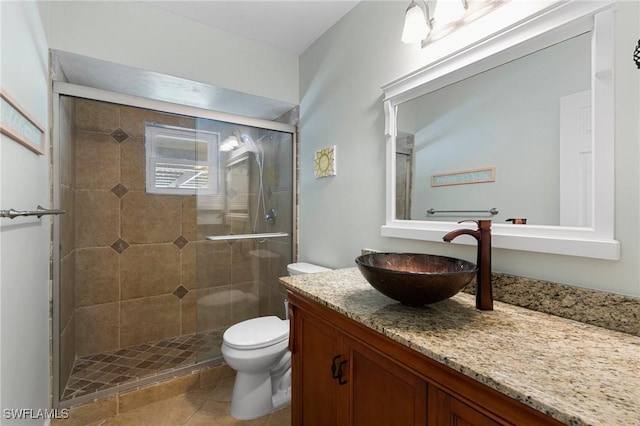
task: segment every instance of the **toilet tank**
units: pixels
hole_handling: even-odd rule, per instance
[[[332,269],[326,268],[321,266],[303,262],[299,263],[294,263],[287,265],[287,270],[290,275],[297,275],[314,273],[330,271]]]

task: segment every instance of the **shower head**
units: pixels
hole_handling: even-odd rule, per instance
[[[250,152],[259,153],[258,147],[251,137],[245,134],[241,134],[241,140],[245,145],[248,151]]]
[[[262,153],[262,147],[258,144],[265,139],[273,140],[274,136],[273,133],[270,132],[258,138],[255,142],[249,135],[245,134],[241,134],[240,139],[245,145],[248,151],[256,153]]]
[[[263,140],[264,139],[273,140],[274,138],[274,134],[270,132],[264,135],[259,138],[258,138],[257,142],[259,142]]]

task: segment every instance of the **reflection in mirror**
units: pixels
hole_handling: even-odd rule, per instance
[[[396,138],[396,219],[410,219],[411,203],[411,191],[412,179],[413,157],[414,139],[413,135],[399,133]]]
[[[613,77],[614,45],[613,4],[607,0],[585,1],[556,2],[541,14],[524,12],[520,22],[504,15],[486,16],[496,23],[495,32],[474,24],[464,27],[470,31],[453,36],[450,43],[432,62],[383,86],[387,149],[386,222],[381,228],[381,236],[439,242],[444,234],[458,228],[457,220],[492,218],[493,248],[616,260],[620,258],[620,244],[615,238],[614,192],[615,184],[615,141]],[[431,209],[439,211],[496,209],[499,213],[458,216],[425,214]],[[407,146],[396,149],[396,140],[413,139],[410,153],[405,153]],[[405,177],[407,182],[396,181],[397,175]],[[401,168],[411,164],[410,172]]]
[[[512,218],[525,218],[530,225],[591,226],[591,158],[592,148],[591,125],[591,33],[585,33],[398,105],[396,149],[396,219],[456,221],[465,218],[470,214],[427,214],[430,209],[440,211],[499,210],[498,215],[480,214],[473,217],[491,217],[495,223],[503,223]]]

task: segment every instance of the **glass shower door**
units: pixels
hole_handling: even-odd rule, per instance
[[[196,251],[195,284],[191,299],[195,306],[197,335],[206,335],[213,345],[205,345],[198,355],[201,360],[219,356],[222,334],[227,327],[244,320],[267,315],[285,316],[284,300],[285,292],[277,278],[286,274],[286,265],[291,262],[293,250],[293,220],[294,178],[293,135],[289,133],[246,126],[207,119],[199,119],[197,125],[198,131],[219,134],[216,188],[206,191],[198,190],[195,201],[197,240],[194,246]]]

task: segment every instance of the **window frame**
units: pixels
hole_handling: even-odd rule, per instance
[[[215,195],[219,193],[219,159],[218,150],[220,139],[220,133],[147,122],[145,126],[145,163],[146,167],[145,180],[145,189],[148,194],[171,195]],[[157,187],[156,166],[160,163],[168,163],[178,165],[191,166],[195,170],[199,167],[208,167],[207,188]],[[197,161],[159,156],[157,152],[159,136],[186,139],[192,139],[194,143],[204,141],[208,144],[206,161],[195,159]]]

